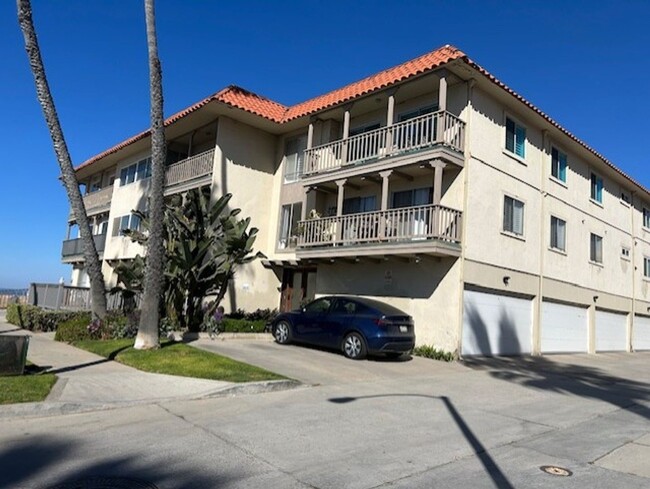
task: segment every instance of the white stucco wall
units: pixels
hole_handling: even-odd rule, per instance
[[[338,263],[319,267],[316,277],[316,289],[319,296],[330,294],[352,294],[376,299],[393,305],[415,318],[416,345],[430,344],[448,351],[455,351],[458,345],[459,317],[459,289],[460,271],[459,260],[451,258],[425,258],[418,263],[390,260],[382,264],[361,263],[353,265],[346,263]]]
[[[275,175],[278,167],[276,155],[276,137],[245,124],[226,117],[220,117],[219,122],[212,183],[212,196],[214,200],[227,193],[232,193],[231,208],[241,208],[241,218],[251,217],[251,227],[257,227],[259,231],[254,249],[268,255],[275,250],[271,245],[275,235],[275,227],[277,223],[277,203],[272,202],[275,191]],[[263,268],[260,259],[238,270],[224,302],[227,311],[239,308],[250,311],[260,308],[277,308],[279,303],[278,281],[273,271]]]

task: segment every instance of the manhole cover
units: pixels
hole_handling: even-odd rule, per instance
[[[551,475],[564,477],[568,477],[573,475],[572,471],[568,469],[556,466],[541,466],[540,469],[544,472]]]
[[[48,487],[47,489],[158,489],[154,484],[140,480],[117,477],[88,477]]]

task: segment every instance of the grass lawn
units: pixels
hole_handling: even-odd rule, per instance
[[[24,375],[14,376],[0,376],[0,405],[29,402],[37,402],[42,401],[46,398],[56,381],[56,376],[53,374],[42,374],[37,366],[27,365]]]
[[[234,382],[247,382],[286,379],[284,377],[257,367],[240,362],[212,353],[197,349],[182,343],[168,342],[161,342],[161,349],[144,351],[132,349],[133,339],[118,339],[116,340],[88,340],[73,342],[74,346],[78,347],[143,371],[173,375]]]

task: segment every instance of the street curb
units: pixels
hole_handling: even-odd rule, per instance
[[[230,385],[208,394],[193,398],[196,399],[201,399],[221,397],[232,397],[240,395],[248,395],[289,390],[305,386],[306,385],[296,380],[289,379],[287,380],[264,381]]]
[[[278,380],[274,381],[264,381],[230,385],[211,392],[192,395],[109,403],[81,403],[49,401],[0,405],[0,420],[15,418],[36,418],[86,413],[162,403],[187,400],[197,400],[226,397],[235,397],[241,395],[251,395],[288,390],[309,386],[295,380]]]

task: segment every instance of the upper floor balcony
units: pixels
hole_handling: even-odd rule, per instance
[[[212,178],[214,158],[214,149],[212,149],[187,158],[176,163],[171,164],[166,168],[165,181],[165,194],[171,194],[210,184]]]
[[[397,255],[405,255],[460,256],[462,217],[461,211],[434,204],[422,205],[304,220],[299,222],[299,232],[296,254],[298,258],[332,258],[380,255],[384,256]]]
[[[113,184],[104,188],[88,193],[83,196],[84,205],[88,216],[92,216],[109,211],[111,203],[113,191]],[[69,215],[69,221],[74,221],[72,210]]]
[[[70,239],[63,241],[62,252],[62,262],[75,262],[84,260],[83,243],[81,238],[74,239]],[[106,233],[93,235],[93,239],[98,253],[100,254],[100,259],[105,248],[106,240]]]
[[[350,137],[311,148],[305,151],[303,177],[306,178],[355,166],[383,162],[395,157],[417,155],[427,150],[438,149],[444,152],[451,152],[458,162],[462,162],[465,140],[465,123],[456,116],[446,111],[441,110]],[[402,158],[406,162],[411,163],[413,158]],[[432,155],[433,158],[441,155]]]

